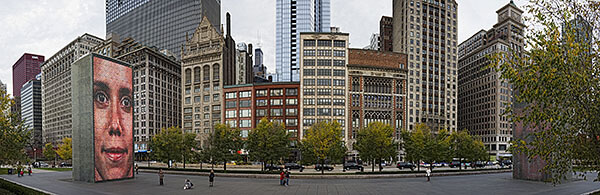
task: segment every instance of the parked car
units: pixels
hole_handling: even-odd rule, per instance
[[[346,170],[355,169],[359,170],[363,170],[363,166],[355,162],[347,162],[345,163],[344,164],[344,169]]]
[[[485,163],[481,161],[477,161],[473,163],[472,162],[471,167],[476,168],[481,168],[485,167]]]
[[[408,168],[412,170],[411,171],[415,169],[416,167],[417,166],[409,162],[398,162],[396,167],[400,169]]]
[[[293,163],[294,162],[290,163],[285,163],[284,165],[286,169],[290,169],[290,170],[294,169],[298,169],[301,173],[304,169],[304,166],[301,165],[297,163]]]
[[[334,168],[330,165],[325,164],[325,165],[320,164],[316,164],[315,166],[315,170],[317,171],[321,171],[322,169],[325,170],[332,171]]]
[[[451,168],[459,167],[461,163],[459,162],[461,161],[452,161],[449,165],[450,169]]]
[[[512,167],[512,161],[510,160],[504,160],[500,162],[500,166],[502,167],[504,166],[508,166],[509,168]]]
[[[59,166],[62,167],[72,167],[72,164],[64,162],[62,162],[62,164],[61,162]]]
[[[282,165],[270,164],[266,164],[265,166],[265,170],[271,171],[276,170],[282,171],[283,170],[283,166]]]

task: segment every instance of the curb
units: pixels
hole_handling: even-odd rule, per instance
[[[302,174],[291,175],[291,178],[300,179],[367,179],[390,178],[408,178],[425,177],[425,173],[412,173],[410,174],[372,174],[350,175],[300,175]],[[513,171],[510,169],[504,169],[502,170],[485,170],[479,171],[457,172],[433,172],[431,176],[450,176],[465,175],[488,174],[502,173],[509,172]],[[249,174],[227,173],[215,173],[215,177],[229,177],[244,178],[267,179],[279,179],[279,174]],[[162,170],[166,174],[183,175],[187,175],[208,176],[210,172],[196,172],[180,171],[176,171]],[[157,173],[159,170],[139,170],[140,172],[151,173]]]
[[[1,177],[3,178],[0,178],[1,179],[3,179],[5,181],[18,185],[28,188],[44,193],[52,195],[56,195],[57,194],[47,191],[31,186],[27,185],[11,180]]]
[[[590,195],[594,193],[600,192],[600,189],[598,189],[596,190],[584,193],[580,194],[583,195]]]

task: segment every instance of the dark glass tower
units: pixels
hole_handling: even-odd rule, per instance
[[[179,59],[181,54],[181,48],[185,41],[186,33],[193,34],[203,16],[206,16],[220,33],[220,0],[171,0],[167,1],[149,0],[106,0],[106,30],[107,34],[114,33],[123,38],[131,37],[143,45],[151,46],[155,46],[161,49],[166,49]]]

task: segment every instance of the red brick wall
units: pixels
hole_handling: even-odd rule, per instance
[[[357,65],[369,65],[377,67],[390,68],[407,68],[407,55],[405,54],[393,52],[383,52],[374,50],[356,49],[348,49],[348,64]]]

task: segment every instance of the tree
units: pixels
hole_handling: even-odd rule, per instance
[[[526,51],[515,50],[490,56],[490,67],[501,74],[500,78],[507,81],[514,90],[514,110],[510,105],[505,113],[518,126],[536,130],[526,138],[516,138],[512,143],[511,149],[513,153],[526,155],[531,160],[538,158],[546,162],[542,171],[551,177],[551,181],[555,184],[566,178],[574,161],[587,162],[592,165],[600,165],[600,94],[598,90],[600,86],[599,47],[600,1],[545,0],[531,0],[526,9],[530,17],[526,18],[528,28],[525,35]],[[600,171],[600,166],[591,166],[593,170]]]
[[[448,134],[447,130],[443,129],[436,132],[432,132],[430,128],[424,124],[417,124],[414,132],[403,131],[402,135],[404,142],[405,158],[410,161],[416,161],[417,166],[421,161],[430,164],[430,168],[433,168],[433,163],[438,162],[447,161],[451,159],[450,157],[449,144],[446,140]]]
[[[194,154],[194,150],[196,146],[195,138],[195,134],[191,133],[183,133],[179,127],[170,127],[166,129],[163,129],[157,134],[153,137],[149,145],[151,150],[152,150],[151,154],[153,158],[159,161],[167,163],[171,160],[183,162],[185,169],[185,163],[190,161]]]
[[[336,120],[332,122],[319,122],[313,125],[305,132],[304,137],[301,142],[301,147],[302,157],[306,160],[314,162],[316,161],[323,165],[325,164],[326,160],[331,161],[335,161],[344,157],[347,150],[343,141],[342,128]],[[323,175],[325,169],[321,169]]]
[[[241,149],[242,147],[240,132],[238,129],[230,128],[229,125],[221,124],[216,124],[213,132],[210,136],[208,140],[208,144],[207,148],[202,149],[202,155],[204,159],[208,159],[212,165],[218,162],[223,162],[224,166],[224,170],[226,171],[226,165],[227,161],[234,160],[239,158],[237,151]]]
[[[25,148],[28,144],[30,140],[30,133],[19,117],[19,113],[11,113],[10,109],[14,102],[4,90],[0,90],[0,152],[0,164],[5,165],[9,164],[14,165],[18,163],[22,163],[28,160],[25,153]]]
[[[418,172],[420,168],[419,164],[424,157],[422,152],[425,146],[424,130],[428,127],[423,124],[416,124],[414,132],[406,131],[408,130],[403,130],[401,134],[403,141],[403,148],[405,153],[405,157],[406,161],[412,162],[412,163],[417,165]]]
[[[468,134],[467,130],[463,130],[461,131],[457,131],[453,132],[448,136],[446,141],[448,144],[450,151],[450,157],[459,159],[461,165],[462,165],[463,161],[467,159],[471,161],[487,161],[489,158],[486,148],[484,146],[482,141],[474,139],[471,135]],[[459,170],[462,170],[462,166],[459,165]]]
[[[266,118],[262,118],[256,128],[250,132],[247,142],[247,148],[251,159],[256,160],[262,162],[263,165],[260,170],[264,170],[265,162],[269,161],[272,163],[285,157],[290,154],[290,136],[285,128],[283,124],[270,122]]]
[[[366,128],[359,130],[356,140],[353,146],[359,153],[361,159],[368,161],[372,161],[372,170],[374,173],[374,168],[376,161],[379,166],[379,171],[382,171],[381,163],[383,159],[397,158],[398,151],[397,153],[398,144],[393,137],[394,129],[389,125],[379,122],[374,122],[369,124]]]
[[[72,138],[68,138],[66,137],[62,139],[62,143],[59,145],[57,150],[56,151],[57,154],[64,160],[68,160],[72,159]]]
[[[43,151],[43,155],[44,155],[46,159],[54,159],[56,156],[57,155],[55,150],[54,149],[54,145],[53,147],[52,143],[46,143],[46,144]]]

